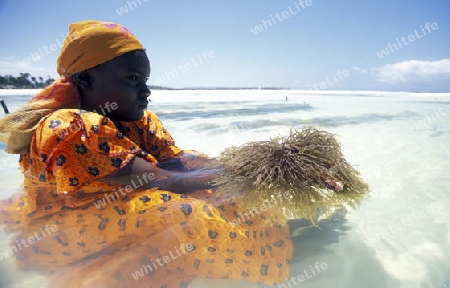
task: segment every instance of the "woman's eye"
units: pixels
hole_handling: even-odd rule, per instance
[[[136,82],[141,80],[141,77],[133,75],[131,76],[129,76],[129,78],[131,81],[135,81]]]

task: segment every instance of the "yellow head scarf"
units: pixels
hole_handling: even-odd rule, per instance
[[[69,24],[69,33],[64,42],[57,63],[57,71],[60,77],[44,89],[15,112],[0,119],[0,141],[7,143],[6,153],[24,154],[28,153],[30,143],[38,122],[43,117],[59,109],[79,108],[80,100],[76,87],[71,81],[70,75],[77,73],[104,63],[127,52],[144,49],[142,45],[132,33],[122,26],[111,22],[103,22],[90,20]]]

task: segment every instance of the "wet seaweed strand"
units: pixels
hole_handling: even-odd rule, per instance
[[[369,187],[361,178],[359,172],[346,161],[341,150],[341,145],[333,134],[310,127],[300,130],[291,130],[289,135],[275,138],[268,141],[249,142],[239,147],[231,147],[224,150],[221,154],[219,159],[221,164],[225,167],[225,172],[214,183],[220,186],[220,191],[229,194],[239,195],[243,201],[242,207],[274,199],[274,195],[281,193],[286,196],[277,202],[277,206],[282,208],[289,217],[314,219],[320,211],[329,211],[338,206],[345,205],[356,207],[368,195]],[[343,189],[339,191],[330,185],[330,181],[337,181],[343,184]]]

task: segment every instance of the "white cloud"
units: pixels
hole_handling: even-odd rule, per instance
[[[368,73],[368,70],[360,68],[356,66],[352,66],[351,69],[357,71],[358,71],[365,74]]]
[[[427,61],[413,60],[400,62],[379,67],[372,68],[375,73],[378,82],[384,82],[390,84],[413,83],[419,84],[420,83],[430,83],[442,81],[450,81],[450,59],[443,59],[436,61]]]

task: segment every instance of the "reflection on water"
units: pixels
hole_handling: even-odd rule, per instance
[[[321,253],[327,249],[327,247],[334,243],[339,243],[340,237],[346,235],[346,231],[350,229],[345,218],[347,212],[346,208],[343,207],[334,212],[334,214],[330,217],[316,221],[316,225],[311,224],[311,222],[305,219],[291,220],[289,222],[290,231],[292,239],[295,244],[293,246],[299,249],[294,249],[295,253],[291,263],[299,262],[304,257],[308,258]]]
[[[99,182],[85,186],[70,195],[56,193],[53,186],[37,179],[25,178],[24,191],[15,194],[10,198],[0,202],[0,222],[6,223],[5,230],[13,236],[0,256],[6,259],[15,257],[21,270],[44,271],[50,287],[148,287],[149,280],[156,287],[177,287],[197,277],[219,279],[231,278],[270,284],[284,280],[290,271],[287,262],[293,253],[288,228],[275,208],[260,212],[241,223],[233,222],[238,212],[236,199],[220,196],[211,191],[196,191],[186,194],[177,194],[161,190],[137,189],[102,205],[95,205],[99,197],[104,195],[106,185]]]

